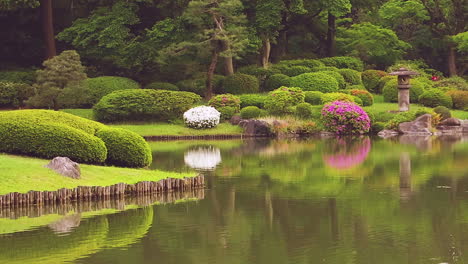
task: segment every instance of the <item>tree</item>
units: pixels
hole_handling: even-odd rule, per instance
[[[86,79],[87,77],[85,73],[85,67],[81,65],[80,57],[76,51],[72,50],[62,51],[61,54],[45,61],[42,66],[46,67],[42,70],[38,70],[36,74],[37,77],[35,85],[36,93],[27,103],[33,107],[50,107],[57,111],[60,107],[59,98],[65,90],[67,88],[73,89],[73,87],[80,87],[80,83]]]
[[[327,32],[327,56],[331,57],[336,56],[336,18],[345,15],[351,11],[351,3],[347,0],[326,0],[321,2],[321,9],[327,11],[327,25],[328,23]]]

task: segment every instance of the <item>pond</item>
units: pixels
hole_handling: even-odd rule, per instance
[[[202,263],[331,263],[335,264],[356,263],[468,263],[468,138],[440,138],[406,137],[385,140],[366,137],[295,140],[249,140],[152,142],[154,161],[152,168],[170,171],[201,171],[206,175],[207,189],[185,193],[160,195],[156,197],[128,198],[124,200],[46,208],[0,212],[0,263]]]

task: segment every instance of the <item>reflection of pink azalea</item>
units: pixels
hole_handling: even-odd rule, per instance
[[[339,148],[336,154],[328,155],[323,155],[324,162],[329,166],[333,168],[341,170],[348,169],[352,168],[361,164],[365,161],[370,151],[371,147],[371,143],[369,138],[366,138],[360,142],[360,144],[355,145],[348,149],[347,143],[344,141],[340,142]]]

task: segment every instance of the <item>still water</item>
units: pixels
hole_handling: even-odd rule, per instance
[[[331,263],[336,264],[373,263],[468,263],[468,138],[414,138],[406,137],[390,140],[358,138],[291,140],[176,141],[151,143],[155,162],[152,168],[170,171],[200,171],[207,175],[207,188],[203,190],[95,203],[60,206],[52,208],[35,208],[16,211],[0,211],[0,263],[110,263],[240,263]]]

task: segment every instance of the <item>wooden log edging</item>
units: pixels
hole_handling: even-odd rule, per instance
[[[234,139],[253,138],[258,137],[260,137],[255,135],[237,134],[219,134],[215,135],[190,135],[192,136],[186,135],[182,136],[172,135],[147,136],[143,136],[144,139],[148,141],[153,141],[174,140],[213,140]]]
[[[67,189],[63,188],[56,191],[30,191],[26,193],[22,193],[14,192],[0,196],[0,207],[19,207],[33,205],[45,205],[59,203],[66,203],[72,201],[102,200],[112,198],[119,198],[128,195],[135,195],[178,191],[182,191],[204,187],[204,175],[199,175],[195,177],[180,179],[170,178],[161,180],[156,182],[146,181],[139,182],[135,184],[130,184],[120,183],[105,187],[95,186],[79,186],[73,189]]]

